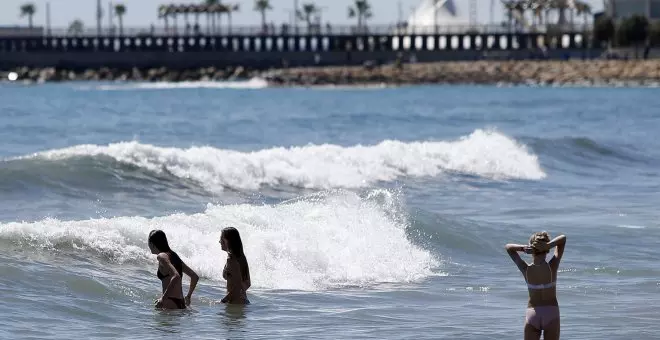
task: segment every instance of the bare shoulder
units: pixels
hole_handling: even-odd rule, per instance
[[[158,261],[161,262],[169,262],[170,259],[168,254],[163,252],[164,253],[159,253],[157,256]]]

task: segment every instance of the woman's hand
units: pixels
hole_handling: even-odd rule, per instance
[[[190,295],[186,295],[184,299],[186,306],[190,306],[191,302],[191,297]]]
[[[156,308],[162,308],[163,304],[163,299],[162,297],[154,301],[155,307]]]
[[[534,250],[539,253],[543,253],[547,252],[551,249],[551,245],[548,243],[539,243],[533,247]]]

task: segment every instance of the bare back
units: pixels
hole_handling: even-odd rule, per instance
[[[554,256],[548,263],[544,261],[539,264],[528,264],[524,276],[528,286],[529,298],[528,307],[553,306],[558,306],[557,296],[556,294],[557,266],[552,264],[556,263]]]

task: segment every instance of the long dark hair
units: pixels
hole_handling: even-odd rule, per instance
[[[228,227],[222,230],[222,236],[227,240],[228,244],[228,249],[231,255],[235,257],[239,263],[242,279],[244,281],[249,280],[250,276],[248,263],[244,253],[242,241],[238,230],[232,227]]]
[[[158,251],[168,254],[171,262],[179,274],[182,275],[182,271],[183,263],[178,254],[171,249],[168,243],[166,235],[162,230],[152,230],[149,235],[148,240]]]

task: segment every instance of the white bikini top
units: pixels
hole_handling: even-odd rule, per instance
[[[537,290],[551,288],[556,286],[556,282],[553,278],[553,273],[549,263],[545,262],[548,266],[550,273],[551,282],[544,284],[533,284],[527,283],[528,289]],[[525,276],[526,282],[527,280],[527,272],[529,268],[529,265],[526,270]]]

